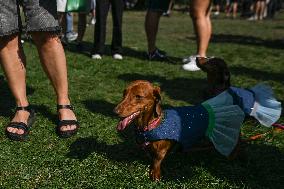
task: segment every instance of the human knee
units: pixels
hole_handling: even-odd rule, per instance
[[[57,34],[53,32],[32,32],[31,34],[33,39],[36,44],[43,44],[56,42],[60,42],[60,40]]]
[[[201,19],[206,17],[206,13],[204,13],[200,11],[192,11],[191,10],[190,15],[193,20]]]
[[[16,47],[18,43],[16,42],[13,43],[12,41],[15,40],[16,40],[16,39],[18,35],[19,34],[13,34],[15,35],[1,36],[0,39],[0,50],[4,49],[3,48],[8,46],[11,47],[15,46]]]

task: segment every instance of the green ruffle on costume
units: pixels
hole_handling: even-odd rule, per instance
[[[242,110],[238,105],[234,105],[232,96],[226,91],[219,95],[204,102],[202,104],[207,110],[209,113],[209,124],[206,133],[206,135],[211,141],[214,145],[217,151],[221,153],[222,155],[229,156],[234,149],[237,144],[239,139],[240,129],[245,116],[244,112]]]

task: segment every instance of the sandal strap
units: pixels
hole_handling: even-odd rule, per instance
[[[71,105],[57,105],[57,110],[64,109],[68,109],[73,110],[73,106]]]
[[[32,109],[30,105],[29,106],[21,107],[23,106],[16,107],[16,111],[20,111],[20,110],[24,111],[31,112]]]
[[[61,120],[60,122],[59,120],[58,126],[61,127],[67,125],[74,125],[78,126],[79,124],[80,123],[76,120]]]
[[[12,122],[8,124],[7,127],[10,127],[24,130],[24,133],[26,133],[29,129],[28,125],[22,122]]]

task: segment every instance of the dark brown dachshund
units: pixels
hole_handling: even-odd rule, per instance
[[[207,73],[207,80],[208,88],[206,91],[206,98],[212,97],[217,95],[229,88],[231,86],[230,81],[230,73],[228,68],[227,65],[223,59],[219,58],[206,58],[198,57],[196,63],[197,61],[197,66],[203,71]]]

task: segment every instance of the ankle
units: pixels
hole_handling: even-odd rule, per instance
[[[157,50],[156,46],[155,48],[149,48],[148,50],[148,54],[152,54]]]
[[[70,98],[58,98],[57,100],[57,104],[60,105],[70,105],[71,103],[69,99]]]
[[[29,102],[25,100],[23,101],[16,101],[16,106],[19,107],[25,107],[29,106]]]

